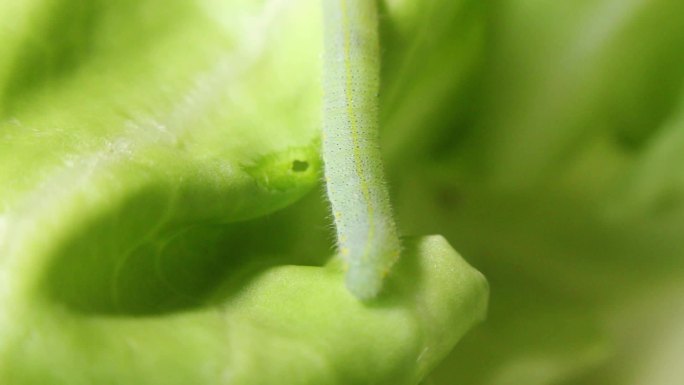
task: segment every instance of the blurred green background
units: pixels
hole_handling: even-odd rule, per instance
[[[425,384],[540,385],[544,384],[647,385],[684,384],[684,327],[684,39],[684,3],[676,1],[606,0],[594,1],[496,0],[482,1],[422,2],[411,9],[424,15],[421,22],[404,29],[386,21],[387,63],[402,58],[406,72],[387,70],[390,85],[383,97],[383,136],[400,224],[406,233],[443,233],[464,256],[487,276],[492,288],[489,319],[466,337]]]

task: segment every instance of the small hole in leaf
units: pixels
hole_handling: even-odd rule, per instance
[[[308,162],[305,161],[295,160],[292,163],[292,171],[297,172],[303,172],[307,170],[309,166]]]

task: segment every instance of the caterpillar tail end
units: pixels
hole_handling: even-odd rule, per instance
[[[345,285],[349,292],[361,301],[367,301],[372,300],[380,295],[388,276],[388,274],[395,262],[398,261],[399,251],[386,253],[375,254],[385,256],[382,261],[363,259],[364,258],[352,259],[346,259],[349,263],[347,272],[345,276]]]
[[[345,277],[345,284],[350,293],[360,300],[365,301],[371,300],[377,297],[382,289],[384,280],[383,274],[367,267],[359,266],[351,266]]]

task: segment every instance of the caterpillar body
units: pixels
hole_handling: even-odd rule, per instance
[[[385,276],[399,256],[401,248],[391,208],[388,189],[385,183],[378,138],[378,99],[380,70],[377,9],[375,0],[323,0],[324,26],[324,68],[323,155],[327,194],[331,205],[337,233],[338,253],[345,261],[348,268],[345,279],[347,288],[359,299],[371,299],[379,293]]]

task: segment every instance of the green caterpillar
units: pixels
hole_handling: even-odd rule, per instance
[[[379,57],[378,20],[375,0],[323,0],[324,22],[324,96],[323,155],[327,192],[331,204],[337,232],[338,252],[347,263],[346,286],[359,299],[369,299],[375,297],[381,289],[383,280],[399,256],[401,248],[385,182],[379,147],[378,128]]]

